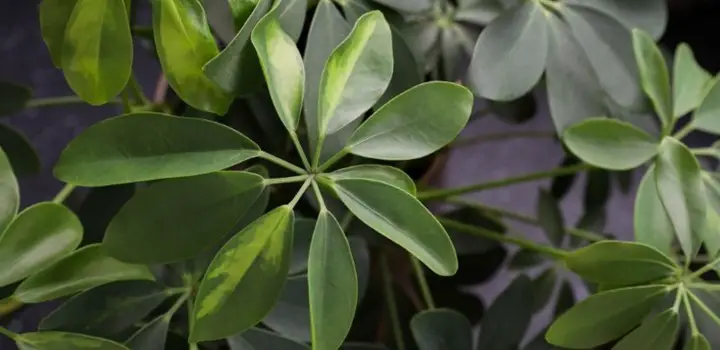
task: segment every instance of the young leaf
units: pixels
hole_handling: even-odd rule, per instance
[[[703,99],[706,88],[711,79],[711,75],[697,63],[689,45],[683,43],[676,48],[673,72],[673,85],[674,117],[679,118],[698,107]]]
[[[4,150],[0,147],[0,196],[3,200],[0,203],[0,232],[4,232],[14,218],[18,211],[20,203],[19,185],[15,176],[10,162]]]
[[[530,323],[533,313],[534,299],[528,296],[533,292],[533,285],[530,279],[522,273],[499,295],[485,313],[481,321],[481,333],[477,344],[476,349],[508,349],[518,347]]]
[[[672,125],[673,119],[673,105],[668,68],[660,50],[655,43],[654,39],[645,31],[636,28],[632,30],[634,52],[640,75],[641,83],[643,89],[652,102],[656,112],[664,126]]]
[[[369,158],[387,160],[406,160],[420,158],[430,154],[451,142],[465,126],[469,119],[473,103],[473,96],[467,89],[457,84],[446,82],[428,82],[412,88],[391,100],[377,111],[357,129],[350,139],[346,148],[353,154]]]
[[[79,334],[60,332],[34,332],[30,333],[23,333],[16,339],[17,345],[20,350],[96,350],[100,349],[105,350],[129,350],[128,348],[118,343],[105,339]]]
[[[273,7],[258,23],[252,31],[251,40],[256,50],[269,91],[276,110],[281,121],[289,132],[294,133],[297,128],[303,103],[305,76],[302,58],[294,42],[283,29],[278,19],[278,7],[282,1],[276,1]]]
[[[43,0],[40,4],[38,10],[39,10],[40,24],[42,36],[45,43],[48,48],[53,64],[58,68],[62,67],[63,45],[65,38],[66,27],[75,7],[79,0]]]
[[[683,349],[684,350],[712,350],[710,343],[704,335],[700,333],[693,333],[688,340]]]
[[[649,246],[639,243],[615,241],[601,241],[575,251],[566,256],[565,263],[569,269],[579,274],[585,280],[601,284],[626,285],[638,284],[664,278],[677,273],[679,268],[674,261],[659,251]]]
[[[147,323],[137,331],[126,341],[126,345],[133,350],[155,350],[166,349],[167,334],[168,334],[170,319],[167,315],[161,315]]]
[[[190,258],[196,256],[228,234],[257,200],[265,188],[263,177],[250,172],[219,172],[193,177],[165,180],[137,192],[122,208],[109,224],[103,242],[103,246],[109,254],[123,261],[135,263],[166,263]]]
[[[605,118],[592,118],[569,127],[563,134],[563,140],[568,148],[577,156],[587,163],[606,169],[615,170],[625,170],[637,167],[651,159],[658,151],[658,142],[645,132],[626,122]]]
[[[530,1],[504,12],[487,27],[479,36],[468,71],[469,75],[469,85],[477,95],[493,100],[507,101],[516,99],[530,91],[537,83],[544,72],[548,51],[548,42],[547,11],[540,3]]]
[[[453,275],[457,270],[458,266],[456,253],[447,233],[430,212],[417,200],[401,189],[375,180],[353,179],[341,179],[326,183],[334,189],[341,200],[357,218],[373,229],[404,248],[414,255],[438,275],[446,276]]]
[[[472,349],[473,339],[472,327],[468,319],[464,316],[456,311],[449,309],[436,309],[423,311],[413,316],[410,326],[414,338],[418,346],[419,350],[468,350]]]
[[[701,101],[699,106],[693,115],[692,126],[697,129],[716,134],[720,134],[720,123],[718,120],[717,116],[720,111],[720,78],[712,79],[704,91],[703,89],[704,94],[701,97]]]
[[[146,266],[127,264],[106,255],[102,250],[100,245],[94,244],[82,248],[54,263],[45,269],[29,277],[19,285],[14,295],[16,299],[26,303],[35,303],[55,299],[116,281],[133,280],[154,280],[154,276]]]
[[[677,312],[671,309],[669,309],[646,320],[636,329],[624,338],[612,348],[616,350],[669,350],[673,349],[680,325]]]
[[[4,151],[7,156],[14,171],[18,176],[29,175],[34,175],[40,172],[41,168],[41,162],[36,150],[25,135],[5,124],[0,124],[0,146]]]
[[[678,240],[686,256],[693,256],[697,251],[698,245],[701,238],[706,218],[706,211],[708,206],[700,167],[697,160],[689,149],[679,141],[668,137],[661,144],[654,172],[659,197],[674,229]]]
[[[328,177],[335,181],[341,179],[367,179],[379,181],[399,188],[414,196],[416,195],[416,189],[415,182],[403,171],[394,167],[382,165],[367,164],[365,165],[359,165],[341,169],[329,174]]]
[[[190,338],[192,342],[219,339],[248,329],[256,324],[269,312],[281,293],[289,267],[292,247],[293,223],[293,210],[288,206],[281,206],[271,211],[255,221],[228,241],[217,254],[210,265],[200,285],[195,302],[194,319],[191,323]],[[244,312],[237,312],[240,308]]]
[[[228,345],[231,350],[257,350],[276,349],[281,350],[310,350],[308,346],[284,337],[278,334],[274,333],[258,328],[254,328],[240,334],[227,338]]]
[[[153,12],[153,27],[154,39],[158,55],[164,72],[171,87],[186,103],[197,109],[221,115],[225,114],[233,100],[232,96],[213,83],[203,72],[202,68],[209,61],[218,55],[219,51],[207,21],[203,7],[198,0],[156,0],[152,2]]]
[[[592,296],[576,305],[553,322],[546,334],[546,338],[550,344],[562,347],[583,349],[596,347],[618,338],[640,323],[652,309],[668,292],[668,286],[662,285],[646,285],[646,286],[622,288],[600,293]]]
[[[123,115],[105,120],[90,127],[77,137],[73,139],[63,152],[54,170],[55,177],[65,182],[88,187],[137,182],[198,175],[218,171],[252,158],[258,155],[259,147],[251,140],[231,128],[208,120],[179,117],[156,113],[137,113]]]
[[[653,38],[659,38],[664,32],[668,19],[668,10],[667,2],[663,0],[638,0],[630,2],[623,0],[598,0],[594,1],[576,0],[567,0],[568,3],[577,6],[585,6],[607,14],[617,19],[621,22],[628,28],[640,28],[650,33]]]
[[[393,67],[393,52],[390,27],[380,11],[372,11],[359,18],[350,34],[333,52],[329,57],[324,69],[320,82],[318,106],[318,118],[319,136],[321,140],[328,134],[333,134],[361,116],[366,111],[382,96],[389,84],[392,77]]]
[[[82,240],[83,230],[82,225],[74,213],[64,206],[53,203],[46,202],[37,204],[26,209],[15,218],[0,237],[0,286],[8,285],[21,280],[49,266],[77,248]]]
[[[24,86],[8,82],[0,81],[0,116],[16,113],[24,109],[32,96],[32,91],[28,88]]]
[[[552,244],[558,247],[562,245],[566,234],[563,216],[558,203],[549,192],[542,190],[539,193],[536,209],[537,216],[541,226],[545,234]]]
[[[634,232],[636,241],[653,247],[668,256],[673,256],[672,244],[674,240],[675,234],[672,223],[660,199],[654,173],[655,165],[651,165],[645,173],[638,188],[634,206]]]
[[[99,105],[104,104],[115,98],[126,86],[132,72],[133,52],[133,47],[128,14],[123,0],[78,0],[65,28],[61,63],[64,74],[69,85],[76,94],[92,105]]]

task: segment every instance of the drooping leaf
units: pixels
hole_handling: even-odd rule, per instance
[[[683,349],[684,350],[712,350],[710,343],[704,335],[700,333],[693,333],[688,340]]]
[[[280,295],[289,269],[293,230],[293,210],[288,206],[281,206],[269,212],[242,230],[223,246],[210,265],[200,286],[197,294],[190,335],[191,341],[202,341],[223,338],[250,328],[259,322],[270,310]],[[243,313],[238,313],[237,309],[242,309]]]
[[[279,13],[278,7],[283,1],[276,1],[268,13],[260,20],[252,31],[251,40],[256,50],[273,103],[280,119],[288,131],[294,133],[298,125],[302,108],[304,91],[305,77],[303,62],[302,58],[293,40],[283,29],[278,19]]]
[[[224,125],[203,119],[177,117],[156,113],[138,113],[124,115],[105,120],[92,126],[70,142],[62,154],[54,170],[55,176],[65,182],[83,186],[105,186],[109,185],[197,175],[218,171],[257,156],[259,149],[255,143],[243,135]]]
[[[19,176],[37,174],[41,169],[41,161],[35,149],[26,136],[22,134],[18,131],[4,124],[0,124],[0,146],[8,157],[13,170]]]
[[[49,51],[53,64],[59,68],[62,66],[62,55],[66,29],[68,22],[75,7],[79,0],[43,0],[40,4],[38,9],[39,13],[41,31],[43,39]]]
[[[668,18],[667,2],[662,0],[638,0],[629,2],[622,0],[599,0],[595,1],[573,0],[567,0],[567,2],[579,6],[584,6],[598,10],[607,14],[617,19],[621,22],[628,28],[640,28],[650,33],[653,38],[659,38],[663,33],[667,24]]]
[[[668,68],[664,58],[660,50],[653,39],[648,33],[638,29],[633,29],[633,40],[634,52],[639,71],[642,87],[645,92],[652,102],[655,110],[664,126],[671,124],[673,120],[673,103]]]
[[[412,331],[413,336],[420,350],[471,350],[473,342],[473,334],[470,322],[461,314],[456,311],[449,309],[435,309],[423,311],[417,314],[412,318],[410,326]]]
[[[303,344],[284,337],[276,333],[274,333],[258,328],[253,328],[241,334],[235,335],[227,339],[230,350],[260,350],[271,349],[294,350],[309,350],[310,348]]]
[[[4,198],[0,203],[0,232],[4,232],[16,215],[19,209],[20,199],[19,186],[10,162],[3,148],[0,148],[0,198]]]
[[[499,295],[485,313],[481,321],[481,330],[476,349],[506,349],[518,347],[530,323],[532,317],[534,302],[533,298],[529,297],[533,290],[533,285],[530,279],[526,276],[521,274]]]
[[[35,303],[53,299],[83,291],[112,282],[130,280],[155,280],[152,274],[146,266],[123,263],[105,254],[102,250],[100,245],[95,244],[86,246],[59,260],[43,270],[31,276],[21,283],[14,294],[15,298],[26,303]]]
[[[538,200],[536,204],[536,212],[541,227],[546,236],[554,246],[561,246],[564,240],[566,234],[564,220],[558,203],[549,192],[542,190],[539,193]]]
[[[532,311],[538,312],[545,308],[552,297],[554,291],[559,277],[557,271],[553,268],[548,268],[541,274],[532,280],[533,288],[533,304]]]
[[[616,241],[601,241],[575,251],[565,257],[565,263],[568,268],[581,276],[585,280],[601,284],[624,285],[638,284],[657,280],[677,274],[679,267],[675,265],[673,260],[659,251],[649,246],[640,243]]]
[[[523,95],[532,89],[543,74],[548,53],[548,40],[547,13],[541,4],[536,2],[526,2],[521,5],[504,12],[487,27],[482,32],[478,39],[468,71],[469,77],[469,84],[475,94],[489,99],[505,101],[513,100]]]
[[[693,256],[697,251],[706,217],[706,210],[708,206],[700,167],[697,160],[689,149],[679,141],[667,136],[661,144],[654,171],[655,179],[659,197],[671,223],[682,249],[686,256]]]
[[[675,236],[675,231],[666,211],[659,196],[658,189],[654,173],[655,166],[653,165],[647,171],[643,177],[637,191],[634,207],[634,230],[635,240],[640,243],[646,244],[669,256],[673,254],[672,244]]]
[[[378,3],[398,11],[401,13],[416,14],[428,11],[432,9],[433,3],[431,0],[415,0],[411,1],[397,0],[372,0]]]
[[[19,350],[96,350],[100,349],[105,350],[129,350],[128,348],[118,343],[105,339],[79,334],[60,332],[34,332],[30,333],[22,333],[16,340]]]
[[[619,350],[640,350],[644,349],[651,350],[670,350],[674,348],[675,339],[680,326],[677,312],[671,309],[665,311],[646,320],[636,329],[624,338],[612,348]]]
[[[104,104],[115,98],[126,86],[132,72],[133,52],[132,39],[127,11],[123,0],[78,0],[67,22],[62,46],[61,65],[68,84],[77,95],[92,105],[99,105]]]
[[[673,93],[674,109],[673,116],[677,119],[698,107],[703,99],[706,88],[711,79],[711,75],[697,63],[691,49],[687,44],[683,43],[676,49],[674,61],[673,76]]]
[[[147,281],[123,281],[103,285],[86,291],[71,298],[43,319],[38,328],[42,330],[51,330],[72,332],[108,338],[129,328],[146,316],[169,295],[159,284]]]
[[[608,118],[593,118],[572,126],[567,129],[563,135],[563,140],[568,148],[577,156],[588,163],[605,169],[618,170],[625,170],[637,167],[651,159],[658,151],[658,142],[645,132],[628,123]]]
[[[701,96],[701,101],[699,106],[693,115],[692,126],[697,129],[716,134],[720,133],[720,122],[716,121],[718,120],[717,116],[720,110],[720,78],[711,80],[709,83],[706,90],[704,90],[704,96]]]
[[[79,220],[67,207],[53,203],[46,202],[37,204],[26,209],[15,218],[0,237],[0,286],[8,285],[21,280],[51,265],[77,248],[82,239],[83,229]]]
[[[630,287],[611,290],[594,295],[576,305],[553,322],[546,334],[546,338],[551,344],[567,348],[579,348],[583,349],[597,347],[617,338],[629,331],[644,319],[651,310],[669,291],[668,285],[647,285],[636,287]]]
[[[132,350],[161,350],[166,349],[166,345],[169,327],[170,319],[167,315],[161,315],[146,324],[132,335],[126,342],[127,346]]]
[[[341,169],[327,175],[333,180],[346,179],[369,179],[379,181],[399,188],[414,196],[416,195],[416,189],[415,182],[403,171],[397,168],[389,166],[371,164],[359,165]]]
[[[32,96],[32,91],[28,88],[24,86],[4,81],[0,81],[0,116],[12,114],[23,110]],[[44,5],[41,5],[41,10]]]
[[[401,189],[375,180],[353,179],[342,179],[325,183],[335,190],[341,200],[358,219],[410,252],[437,274],[445,276],[454,274],[457,270],[457,256],[448,235],[432,214],[417,200]]]
[[[469,119],[473,103],[472,94],[465,88],[457,84],[446,82],[430,82],[413,87],[390,101],[378,110],[356,130],[345,147],[353,154],[369,158],[387,160],[404,160],[420,158],[433,153],[453,140],[465,126]]]

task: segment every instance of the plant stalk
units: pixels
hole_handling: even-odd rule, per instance
[[[185,292],[187,293],[182,294],[171,307],[165,314],[163,317],[164,317],[167,322],[169,322],[173,316],[179,309],[188,300],[190,296],[190,292]]]
[[[312,181],[312,187],[320,207],[320,212],[326,211],[327,210],[325,202],[322,194],[318,185],[316,181]]]
[[[686,293],[689,297],[693,299],[693,300],[715,323],[720,326],[720,318],[700,299],[692,293]]]
[[[692,280],[699,277],[703,274],[713,269],[717,265],[720,263],[720,258],[718,258],[712,261],[713,262],[708,263],[699,269],[695,271],[687,277],[687,280]]]
[[[385,254],[381,258],[381,266],[386,302],[391,320],[397,350],[405,350],[405,345],[400,322],[398,309],[393,288],[393,283],[391,274]]]
[[[11,314],[21,308],[25,304],[20,301],[16,299],[11,296],[7,298],[0,300],[0,318],[5,316]]]
[[[683,127],[674,134],[673,135],[674,138],[678,140],[682,140],[684,138],[692,132],[694,128],[691,121]]]
[[[261,158],[273,163],[286,169],[301,175],[306,175],[307,173],[305,170],[293,164],[271,154],[263,151],[261,151],[257,156]]]
[[[309,177],[309,175],[299,175],[295,176],[279,178],[273,178],[264,180],[265,185],[274,185],[292,183],[301,182],[307,180]]]
[[[33,108],[44,107],[65,105],[78,104],[86,104],[86,101],[77,96],[61,96],[63,97],[40,98],[30,100],[26,105],[26,108]]]
[[[556,133],[552,131],[515,131],[513,132],[508,132],[478,135],[458,140],[452,143],[448,148],[455,149],[462,148],[488,142],[509,140],[519,138],[552,138],[556,136]]]
[[[416,257],[409,253],[409,257],[413,267],[417,280],[419,286],[425,302],[428,309],[435,309],[435,305],[433,297],[427,281],[423,267]]]
[[[293,208],[295,207],[295,206],[299,201],[302,196],[306,191],[309,187],[312,182],[314,182],[312,177],[308,177],[303,184],[295,196],[288,205]]]
[[[302,162],[306,169],[311,169],[311,166],[306,154],[295,132],[291,132],[290,137],[300,157]]]
[[[58,204],[62,204],[73,191],[76,187],[75,185],[68,184],[67,183],[53,199],[52,202]]]
[[[16,341],[17,340],[19,336],[18,334],[11,331],[4,327],[1,327],[0,325],[0,334],[4,335],[9,338]]]
[[[338,161],[340,160],[350,152],[348,149],[344,148],[329,159],[317,168],[316,173],[321,173],[325,171],[333,165]]]

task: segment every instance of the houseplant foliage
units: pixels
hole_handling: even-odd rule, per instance
[[[42,33],[54,65],[61,69],[76,97],[33,99],[30,89],[2,82],[0,114],[64,103],[119,104],[123,113],[90,126],[67,145],[52,171],[66,185],[53,200],[20,209],[19,177],[38,172],[41,164],[30,143],[18,132],[0,123],[0,282],[4,295],[0,309],[3,316],[26,305],[58,299],[60,305],[40,323],[37,331],[17,333],[0,327],[22,349],[444,349],[709,349],[720,346],[719,285],[711,281],[720,257],[720,179],[700,158],[720,158],[718,146],[691,149],[681,140],[695,129],[720,135],[720,83],[697,64],[688,45],[678,46],[670,68],[655,42],[664,32],[668,14],[665,1],[485,0],[318,0],[44,0],[39,8]],[[532,117],[537,90],[545,90],[557,135],[568,151],[562,165],[554,170],[450,189],[431,189],[426,180],[470,119],[476,97],[484,100],[492,111],[517,124]],[[538,194],[537,219],[459,198],[462,194],[552,177],[551,187]],[[616,241],[604,229],[608,199],[613,187],[629,192],[628,171],[638,168],[645,172],[636,194],[633,242]],[[133,51],[145,47],[157,56],[169,93],[147,98],[133,75]],[[488,306],[463,289],[489,280],[503,262],[518,275]],[[558,204],[581,171],[587,175],[581,220],[568,226]],[[546,233],[547,243],[534,242],[508,230],[502,218],[537,225]],[[539,334],[527,334],[533,315],[550,307],[553,321]],[[576,304],[571,278],[581,277],[593,295]],[[87,192],[80,207],[63,204],[76,188]],[[137,10],[150,5],[152,24],[146,27],[137,22]],[[453,204],[451,211],[433,213],[425,207],[434,202]],[[506,245],[519,247],[509,259]]]

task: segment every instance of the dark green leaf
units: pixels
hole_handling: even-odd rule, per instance
[[[526,249],[519,249],[513,256],[508,265],[510,269],[515,269],[517,270],[535,267],[546,261],[545,257],[539,253],[532,250]]]
[[[518,347],[530,323],[533,313],[534,299],[528,296],[534,292],[531,280],[526,276],[521,274],[499,295],[485,313],[481,322],[481,330],[476,349],[509,349]]]
[[[57,332],[35,332],[31,333],[23,333],[16,340],[18,346],[20,350],[116,350],[129,350],[128,348],[118,343],[108,340],[80,334]]]
[[[432,8],[433,4],[432,0],[415,0],[411,1],[401,0],[372,0],[378,3],[386,6],[403,13],[415,14],[430,11]]]
[[[60,68],[62,64],[62,55],[66,29],[68,22],[75,7],[79,0],[43,0],[39,6],[40,25],[43,39],[49,51],[53,63],[56,67]]]
[[[549,192],[542,190],[539,193],[536,209],[537,216],[541,226],[546,236],[552,244],[558,247],[562,245],[566,234],[564,221],[561,210],[558,203]]]
[[[81,222],[84,229],[83,245],[91,243],[98,243],[103,240],[107,226],[124,204],[134,195],[136,185],[132,184],[120,185],[92,188],[85,197],[77,212],[78,217]]]
[[[353,166],[338,170],[327,175],[334,181],[344,179],[361,179],[374,180],[397,187],[414,196],[416,195],[416,187],[414,182],[406,173],[399,169],[394,167],[381,165],[367,164],[363,165]]]
[[[606,206],[610,197],[611,192],[610,183],[610,173],[607,171],[592,171],[587,174],[586,184],[583,195],[583,207],[586,213],[594,211],[603,210]]]
[[[573,288],[569,281],[563,281],[561,285],[557,298],[556,306],[553,311],[553,318],[556,318],[564,313],[572,307],[575,303],[575,297],[574,293]]]
[[[210,265],[199,288],[195,302],[194,319],[191,323],[190,337],[192,341],[199,341],[219,339],[249,329],[260,321],[271,309],[280,295],[289,269],[293,230],[293,210],[288,206],[281,206],[264,215],[237,234],[223,246]],[[243,313],[238,313],[237,309],[242,309]]]
[[[423,80],[420,67],[405,37],[397,29],[391,26],[393,51],[393,70],[392,77],[388,86],[384,93],[375,103],[373,107],[375,109],[380,108],[393,98],[414,86],[421,84]]]
[[[131,336],[125,343],[133,350],[162,350],[166,349],[166,344],[170,320],[168,315],[161,315],[146,324]]]
[[[64,206],[53,203],[46,202],[37,204],[26,209],[15,218],[0,237],[0,286],[8,285],[19,281],[48,267],[77,248],[82,240],[83,230],[80,222],[73,212]]]
[[[286,350],[310,350],[308,346],[284,337],[278,334],[274,333],[258,328],[253,328],[241,334],[235,335],[227,339],[230,350],[265,350],[269,349]]]
[[[706,225],[702,235],[703,240],[709,256],[715,257],[720,251],[720,235],[718,235],[717,228],[720,223],[720,184],[713,176],[704,171],[702,175],[708,201],[710,208],[707,209]]]
[[[0,81],[0,116],[5,115],[12,114],[23,110],[32,96],[32,91],[28,88],[24,86],[8,82]],[[41,5],[41,9],[48,5]],[[49,1],[44,1],[43,4],[47,3]],[[66,3],[70,3],[67,0]]]
[[[397,28],[401,35],[407,39],[407,43],[420,69],[423,74],[434,69],[439,63],[440,27],[433,23],[426,21],[417,21]]]
[[[4,124],[0,124],[0,145],[8,157],[13,169],[19,176],[26,175],[33,175],[38,173],[41,169],[41,162],[37,153],[33,146],[27,138],[18,131]]]
[[[314,228],[316,224],[315,220],[301,217],[295,216],[294,225],[294,232],[292,260],[289,272],[290,275],[295,275],[303,273],[307,271],[309,252],[311,241],[313,234]]]
[[[437,81],[425,83],[412,88],[393,99],[378,110],[355,131],[346,147],[353,154],[369,158],[388,160],[404,160],[420,158],[430,154],[451,142],[465,126],[471,113],[473,102],[473,96],[467,89],[457,84]]]
[[[568,348],[591,348],[599,346],[618,338],[640,323],[652,309],[669,292],[669,287],[664,285],[646,285],[646,286],[622,288],[596,294],[576,305],[553,322],[546,334],[546,338],[551,344]]]
[[[308,0],[284,0],[279,3],[277,17],[278,15],[278,20],[283,30],[293,41],[297,42],[303,30],[308,4]]]
[[[4,199],[0,203],[0,232],[4,232],[14,218],[19,209],[20,201],[19,185],[15,176],[10,162],[4,150],[0,147],[0,198]]]
[[[572,173],[567,175],[557,176],[552,179],[551,188],[550,192],[555,199],[560,200],[565,197],[572,187],[577,176],[577,173]],[[579,159],[570,154],[566,154],[566,155],[560,165],[560,167],[567,167],[579,164],[581,163]]]
[[[680,325],[677,312],[671,309],[669,309],[646,320],[636,329],[624,338],[612,348],[618,350],[669,350],[673,349]]]
[[[674,110],[673,117],[678,118],[697,108],[702,101],[708,84],[711,80],[711,75],[697,63],[689,45],[682,43],[675,51],[673,74],[673,92]]]
[[[532,309],[534,312],[538,312],[545,308],[551,299],[557,283],[558,279],[557,271],[553,268],[549,268],[532,281],[533,288],[533,305]]]
[[[657,185],[655,177],[655,167],[653,164],[644,175],[638,188],[634,206],[634,232],[636,241],[653,247],[669,256],[673,256],[672,244],[675,236],[675,232],[671,221],[660,199]]]
[[[257,156],[259,149],[255,143],[243,135],[224,125],[203,119],[177,117],[155,113],[128,114],[105,120],[90,127],[72,141],[63,152],[54,170],[55,176],[65,182],[83,186],[101,186],[197,175],[221,170]]]
[[[419,350],[471,350],[473,342],[473,334],[470,322],[461,314],[456,311],[448,309],[435,309],[421,312],[417,314],[412,318],[410,326],[412,331],[413,336],[418,346]]]
[[[720,78],[715,79],[710,81],[704,92],[699,106],[693,115],[692,126],[697,129],[716,134],[720,134],[720,123],[717,122],[717,116],[720,110]]]
[[[628,28],[641,28],[649,33],[655,38],[659,38],[663,33],[667,24],[668,16],[667,3],[663,0],[636,0],[632,1],[618,0],[597,0],[593,1],[577,0],[567,0],[567,2],[579,6],[584,6],[598,10],[618,19]]]
[[[220,42],[226,44],[231,42],[239,28],[236,28],[231,7],[228,1],[206,0],[202,0],[202,4],[206,12],[206,16],[210,25]],[[243,0],[239,0],[240,2],[249,3]],[[252,4],[253,9],[256,4]]]
[[[635,57],[639,70],[642,88],[650,99],[661,121],[664,126],[670,125],[674,119],[673,116],[673,106],[672,95],[668,70],[664,57],[652,38],[648,33],[638,29],[633,29],[633,42]]]
[[[684,350],[711,350],[711,346],[707,339],[703,334],[699,333],[693,333],[688,340],[683,349]]]
[[[379,344],[373,344],[357,343],[347,342],[341,346],[340,350],[386,350],[388,349],[384,346]]]

